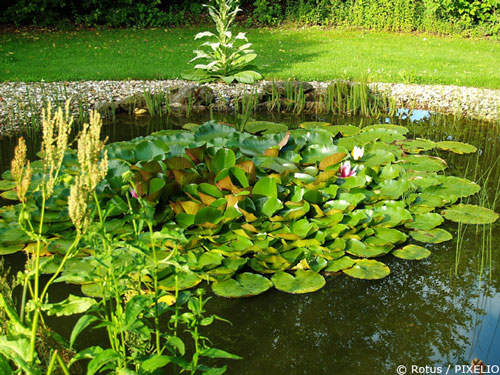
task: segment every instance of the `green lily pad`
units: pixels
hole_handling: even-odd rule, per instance
[[[232,298],[237,298],[254,296],[263,293],[273,286],[272,282],[264,276],[257,274],[247,272],[236,275],[233,280],[233,278],[220,282],[216,282],[212,284],[212,289],[215,294],[221,297]]]
[[[414,244],[410,244],[402,248],[393,250],[392,253],[395,256],[402,259],[411,260],[420,260],[428,257],[432,253],[423,247]]]
[[[281,291],[294,294],[300,294],[313,292],[322,288],[326,282],[322,275],[310,270],[305,270],[297,269],[295,277],[289,273],[281,271],[272,276],[271,280],[276,288]]]
[[[443,159],[426,155],[408,155],[402,159],[402,164],[406,169],[415,171],[436,172],[446,169],[447,165]]]
[[[473,153],[477,151],[477,148],[474,146],[466,143],[455,141],[442,141],[436,143],[436,147],[437,147],[443,150],[451,151],[458,154],[464,154]]]
[[[398,230],[389,228],[379,227],[372,227],[375,232],[375,236],[380,239],[384,241],[388,244],[396,244],[400,243],[405,242],[407,238],[406,234]]]
[[[277,184],[275,179],[270,177],[265,177],[260,179],[259,179],[252,189],[252,195],[256,196],[260,196],[271,197],[277,198]]]
[[[325,268],[325,272],[338,272],[351,267],[357,262],[355,260],[348,256],[344,256],[337,259],[328,262],[328,266]]]
[[[452,235],[447,231],[441,228],[429,230],[428,231],[420,230],[410,232],[410,235],[414,240],[425,243],[440,243],[445,242],[452,239]]]
[[[336,125],[328,127],[328,128],[330,132],[334,131],[338,133],[339,131],[344,137],[348,137],[353,136],[360,133],[362,131],[359,127],[351,125]]]
[[[327,122],[304,122],[299,125],[300,128],[309,129],[320,128],[330,126],[331,124]]]
[[[476,194],[481,189],[479,185],[467,179],[453,176],[439,176],[438,180],[441,184],[431,186],[425,189],[424,192],[445,197],[453,196],[457,198],[466,197]]]
[[[419,230],[429,230],[434,228],[440,225],[444,220],[442,216],[436,213],[426,213],[424,214],[416,214],[412,222],[405,223],[405,227],[407,228]]]
[[[487,208],[474,205],[466,204],[458,204],[450,207],[443,211],[443,214],[446,219],[456,222],[468,224],[489,224],[494,222],[498,219],[499,215],[493,211]]]
[[[385,277],[390,274],[390,269],[383,263],[375,260],[363,259],[357,260],[353,267],[343,270],[344,273],[352,277],[362,279],[371,280],[380,279]]]
[[[282,132],[286,132],[288,130],[288,126],[284,124],[271,122],[267,121],[253,121],[246,123],[245,128],[246,131],[254,134],[258,133],[265,134],[273,134]]]
[[[177,273],[177,288],[180,290],[189,289],[199,284],[202,280],[197,273],[190,271],[185,271]],[[176,288],[176,284],[175,275],[173,274],[163,279],[158,282],[160,288],[169,291],[174,291]]]
[[[398,143],[402,148],[405,152],[412,153],[419,153],[423,151],[427,151],[432,149],[435,148],[436,144],[435,142],[426,139],[422,139],[419,138],[415,139],[411,139],[400,141]]]
[[[372,125],[364,127],[362,131],[368,131],[374,129],[387,129],[398,133],[402,135],[404,135],[408,133],[409,129],[405,127],[400,125],[386,124],[375,124],[377,125]]]
[[[224,148],[220,148],[216,153],[211,163],[211,168],[213,173],[217,173],[226,168],[232,168],[235,164],[235,156],[234,152],[230,149]]]
[[[196,141],[210,141],[216,138],[228,138],[236,132],[236,130],[230,126],[224,125],[219,124],[214,121],[210,121],[202,125],[195,130],[194,136]]]

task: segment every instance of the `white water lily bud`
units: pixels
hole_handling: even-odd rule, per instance
[[[364,148],[362,147],[354,146],[354,149],[353,149],[351,154],[354,160],[358,160],[362,158],[364,154]]]

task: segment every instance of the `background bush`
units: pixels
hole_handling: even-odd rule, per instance
[[[500,0],[277,0],[241,0],[241,6],[245,11],[243,20],[247,26],[254,25],[275,25],[288,21],[306,24],[329,25],[342,25],[400,31],[427,31],[448,34],[479,35],[488,35],[498,38],[500,31]],[[174,0],[3,0],[0,6],[1,15],[0,23],[31,24],[45,26],[55,26],[68,23],[90,26],[103,25],[113,27],[135,26],[140,27],[180,26],[199,21],[199,16],[203,11],[202,0],[186,1]]]

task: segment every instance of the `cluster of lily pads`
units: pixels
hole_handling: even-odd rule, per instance
[[[262,122],[249,123],[243,133],[231,126],[210,121],[202,125],[188,124],[189,130],[168,130],[127,141],[108,145],[109,173],[97,190],[102,207],[107,207],[108,231],[126,240],[133,237],[131,206],[125,201],[132,201],[132,210],[140,206],[133,201],[144,200],[154,209],[154,225],[162,245],[162,256],[167,257],[175,247],[175,260],[182,268],[168,264],[161,271],[160,287],[167,290],[192,288],[204,280],[211,281],[214,294],[225,297],[244,297],[260,294],[272,287],[288,293],[307,293],[320,289],[325,283],[324,275],[342,273],[360,279],[380,279],[391,273],[382,258],[389,254],[398,258],[416,260],[428,257],[432,253],[424,246],[450,240],[453,236],[440,226],[444,220],[474,224],[493,223],[499,216],[485,207],[459,203],[462,199],[477,194],[481,186],[467,179],[444,174],[447,164],[442,158],[427,154],[434,149],[462,154],[476,152],[475,146],[459,142],[407,139],[408,128],[385,124],[362,128],[309,121],[290,131],[285,125]],[[66,251],[75,235],[67,211],[70,178],[76,169],[76,154],[67,152],[62,171],[63,177],[46,206],[44,234],[51,238],[45,249],[47,259],[58,257]],[[19,204],[0,208],[0,254],[24,250],[30,252],[32,241],[17,224]],[[97,280],[70,278],[71,271],[100,266],[92,262],[92,250],[82,246],[81,257],[74,260],[63,273],[62,280],[81,283],[83,292],[92,295]],[[17,200],[10,172],[5,172],[0,183],[3,198]],[[31,189],[35,190],[43,172],[38,162],[33,162],[34,173]],[[34,219],[39,211],[36,190],[30,204]],[[174,241],[163,232],[176,230],[180,236]]]

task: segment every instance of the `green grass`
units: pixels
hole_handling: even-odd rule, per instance
[[[339,29],[325,30],[314,28],[297,29],[286,27],[271,29],[249,29],[248,36],[259,56],[256,62],[266,79],[330,80],[336,78],[360,79],[367,76],[373,81],[430,84],[452,84],[479,87],[500,88],[500,42],[483,39],[469,39],[410,34]],[[59,32],[0,32],[0,81],[47,81],[105,79],[121,80],[128,79],[160,79],[179,78],[182,72],[190,68],[188,62],[193,56],[192,50],[200,44],[192,39],[198,31],[207,30],[207,25],[194,28],[165,29],[130,29]]]

